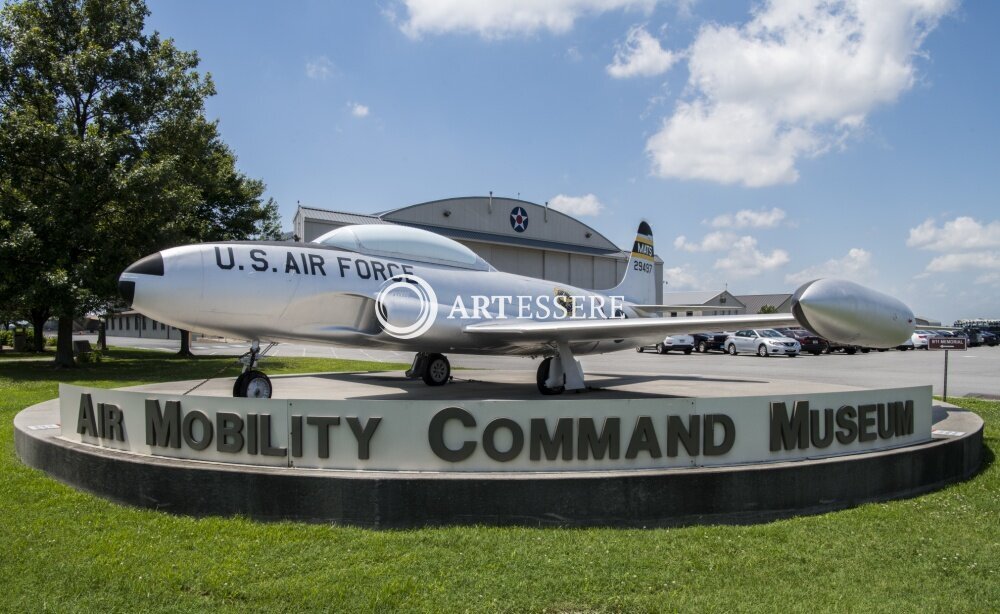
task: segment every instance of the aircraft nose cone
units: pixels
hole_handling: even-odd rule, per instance
[[[151,275],[163,277],[164,273],[164,266],[162,254],[159,251],[136,261],[124,270],[119,280],[118,285],[119,293],[130,308],[135,298],[135,290],[136,286],[135,275]]]

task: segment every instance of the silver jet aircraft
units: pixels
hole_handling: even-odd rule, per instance
[[[276,242],[223,242],[176,247],[147,256],[128,267],[119,278],[119,291],[133,308],[160,321],[185,330],[252,340],[250,350],[243,358],[244,369],[234,386],[234,396],[271,397],[271,381],[258,368],[258,359],[277,342],[301,342],[417,352],[408,376],[422,378],[429,386],[443,385],[451,378],[447,353],[543,356],[535,379],[542,395],[586,388],[578,355],[611,352],[658,342],[667,334],[704,330],[800,325],[830,340],[877,348],[894,347],[909,338],[915,325],[912,311],[897,299],[847,281],[823,279],[810,282],[795,290],[791,314],[726,315],[676,318],[651,315],[665,307],[655,304],[653,233],[646,222],[640,223],[623,281],[612,289],[595,290],[498,271],[468,248],[436,233],[399,225],[358,225],[339,228],[310,243]],[[273,344],[262,350],[261,342]]]

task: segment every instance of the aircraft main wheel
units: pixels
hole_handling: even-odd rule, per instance
[[[422,377],[423,381],[430,386],[440,386],[446,384],[450,376],[450,364],[448,360],[444,355],[438,354],[431,354],[428,358],[427,365]]]
[[[737,354],[736,348],[734,344],[729,344],[728,349],[728,353],[732,356],[736,356]]]
[[[243,383],[246,378],[247,372],[242,372],[236,379],[234,383],[233,392],[233,397],[239,397],[244,396],[242,393],[243,387]]]
[[[240,397],[253,398],[271,398],[272,394],[272,386],[268,377],[262,372],[254,370],[249,370],[241,376],[242,380],[240,383]]]
[[[768,352],[766,346],[762,343],[758,348],[757,352],[758,356],[762,357],[766,357],[768,356]]]
[[[565,386],[559,386],[550,388],[546,384],[547,379],[548,381],[552,360],[551,356],[543,360],[539,365],[536,375],[536,381],[539,391],[544,395],[557,395],[563,393]]]
[[[661,354],[666,354],[669,350],[665,348],[665,346],[661,343],[660,343],[656,345],[656,347],[657,353],[663,355]]]

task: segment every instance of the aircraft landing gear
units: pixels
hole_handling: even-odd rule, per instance
[[[557,395],[562,393],[566,389],[564,385],[549,386],[547,383],[550,378],[550,373],[553,360],[553,357],[548,357],[543,359],[539,365],[536,375],[536,381],[539,391],[544,395]]]
[[[240,357],[240,362],[244,365],[242,373],[237,378],[234,384],[233,397],[252,398],[271,398],[273,390],[270,379],[262,371],[256,370],[261,357],[278,344],[270,343],[264,350],[260,349],[259,341],[253,341],[249,352]]]
[[[586,388],[583,376],[582,367],[579,361],[574,358],[567,342],[559,342],[557,354],[542,360],[536,374],[536,383],[541,395],[555,395],[560,394],[565,390],[582,390]]]
[[[406,372],[406,376],[410,378],[421,378],[428,386],[440,386],[446,384],[450,378],[450,363],[444,355],[437,353],[418,353],[415,357],[410,369]]]

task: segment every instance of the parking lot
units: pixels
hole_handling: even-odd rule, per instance
[[[936,395],[943,393],[944,352],[920,350],[859,353],[852,356],[841,353],[813,356],[761,358],[752,354],[741,354],[735,357],[716,352],[705,354],[671,354],[638,353],[631,349],[617,353],[580,357],[586,373],[653,373],[676,377],[692,376],[795,379],[878,388],[932,384]],[[948,396],[980,396],[1000,399],[1000,347],[976,347],[963,352],[950,352]],[[282,343],[271,355],[328,357],[409,363],[412,353]],[[535,371],[538,362],[525,358],[501,356],[472,356],[449,354],[453,367]],[[206,340],[193,343],[195,354],[216,355],[239,355],[246,351],[247,344],[225,343]],[[180,342],[119,337],[108,337],[111,345],[155,349],[161,351],[176,351]],[[93,343],[97,338],[84,335]]]

